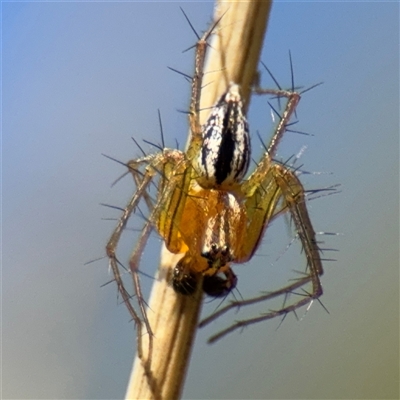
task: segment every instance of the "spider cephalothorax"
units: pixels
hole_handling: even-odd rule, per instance
[[[195,191],[192,187],[187,198],[184,211],[179,228],[179,233],[184,243],[189,245],[184,255],[175,268],[173,279],[173,284],[175,288],[183,286],[186,288],[185,280],[197,281],[196,276],[201,275],[208,278],[203,288],[206,293],[213,296],[220,296],[234,288],[235,282],[230,278],[234,275],[230,268],[230,262],[236,262],[240,243],[245,234],[246,222],[246,213],[244,205],[240,203],[235,194],[224,190],[208,189],[202,189],[197,185]],[[221,273],[229,277],[226,281],[221,278]],[[214,276],[218,280],[212,285]],[[185,289],[184,293],[192,293],[188,291]]]

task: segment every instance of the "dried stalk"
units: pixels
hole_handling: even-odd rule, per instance
[[[163,247],[159,270],[150,298],[148,316],[154,334],[153,353],[149,372],[145,370],[143,362],[136,357],[125,399],[178,399],[182,391],[184,381],[196,332],[202,297],[200,284],[194,296],[177,295],[169,284],[173,268],[181,256],[170,253]],[[209,50],[203,86],[206,85],[201,94],[201,109],[209,109],[227,88],[231,81],[240,84],[245,104],[249,105],[250,95],[256,72],[272,1],[224,2],[216,2],[214,21],[223,16],[213,36]],[[144,360],[147,356],[148,337],[144,336],[143,341]],[[203,111],[200,116],[202,124],[210,111]]]

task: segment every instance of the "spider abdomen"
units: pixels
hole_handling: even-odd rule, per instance
[[[198,175],[197,180],[200,185],[206,189],[210,188],[226,190],[242,180],[248,169],[250,158],[250,149],[249,130],[247,120],[243,108],[243,104],[238,84],[231,84],[227,91],[222,95],[220,99],[213,108],[207,121],[202,128],[203,144],[195,163],[195,168]]]

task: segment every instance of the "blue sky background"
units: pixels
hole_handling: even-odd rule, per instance
[[[132,3],[2,2],[2,17],[3,289],[3,398],[111,399],[123,398],[135,349],[133,327],[125,307],[118,305],[115,285],[99,287],[110,279],[106,259],[84,267],[84,262],[104,255],[104,246],[115,224],[100,218],[118,216],[98,203],[106,203],[124,206],[134,187],[128,177],[111,190],[110,185],[123,171],[122,167],[100,156],[101,152],[125,161],[140,155],[129,137],[159,141],[157,109],[161,110],[168,145],[185,144],[188,127],[185,116],[175,111],[188,107],[189,87],[181,77],[166,69],[169,65],[191,74],[193,54],[181,52],[192,45],[195,39],[178,7],[182,6],[199,32],[207,27],[214,5],[210,3]],[[300,322],[290,315],[278,330],[279,321],[270,321],[233,334],[212,347],[206,344],[207,337],[236,318],[234,314],[198,333],[183,398],[341,398],[398,398],[399,366],[399,5],[394,2],[336,2],[274,3],[262,57],[284,87],[290,84],[288,49],[293,53],[296,83],[306,86],[322,81],[323,85],[304,95],[298,111],[299,128],[316,136],[287,135],[279,154],[284,158],[308,146],[300,161],[307,171],[327,172],[302,177],[306,188],[320,188],[340,182],[342,193],[309,202],[311,218],[317,231],[342,232],[342,236],[324,236],[327,246],[339,249],[334,263],[325,263],[323,304],[329,309],[329,315],[316,303]],[[280,274],[285,265],[294,270],[299,255],[291,248],[276,262],[288,238],[275,244],[275,234],[286,229],[283,217],[265,238],[259,255],[248,264],[235,266],[242,296],[259,292],[254,283]],[[265,98],[252,102],[249,116],[252,130],[268,138],[270,114]],[[154,236],[143,258],[141,267],[152,274],[157,265],[160,241]],[[127,259],[134,236],[130,236],[120,248]],[[205,306],[205,315],[217,307],[215,302]],[[151,280],[142,279],[145,292],[150,288]],[[251,317],[251,310],[244,310],[244,316]],[[272,84],[264,75],[263,84]],[[255,154],[260,146],[254,141]]]

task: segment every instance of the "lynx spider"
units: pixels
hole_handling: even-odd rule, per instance
[[[139,261],[151,231],[155,228],[171,253],[183,255],[173,271],[172,284],[177,293],[191,294],[201,280],[204,292],[212,296],[224,296],[235,287],[237,279],[230,266],[231,263],[245,263],[253,257],[270,222],[279,215],[289,212],[307,260],[307,271],[305,275],[293,283],[270,294],[241,302],[240,305],[252,304],[276,296],[287,294],[310,282],[313,290],[291,305],[249,320],[238,322],[219,334],[218,338],[246,324],[251,324],[293,311],[321,296],[322,290],[319,277],[323,272],[318,245],[305,203],[305,192],[295,172],[287,166],[274,161],[278,145],[300,100],[301,93],[293,90],[255,88],[255,93],[287,99],[283,113],[279,117],[274,133],[262,157],[249,177],[244,179],[249,163],[251,153],[248,126],[238,85],[232,83],[211,111],[209,119],[202,128],[199,121],[199,108],[203,76],[203,69],[208,39],[219,20],[196,42],[195,71],[192,79],[189,118],[191,138],[186,152],[162,147],[159,152],[129,161],[126,165],[136,184],[136,190],[124,210],[106,246],[109,263],[121,296],[137,326],[137,345],[139,358],[142,353],[141,340],[143,323],[146,328],[152,346],[152,331],[148,321],[138,276]],[[129,268],[138,302],[140,313],[132,306],[130,295],[124,285],[120,269],[122,265],[116,255],[119,240],[131,215],[137,208],[141,199],[146,203],[149,213],[129,261]],[[206,324],[230,308],[238,306],[237,301],[201,323]],[[150,196],[149,189],[152,184],[157,186],[156,200]]]

